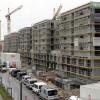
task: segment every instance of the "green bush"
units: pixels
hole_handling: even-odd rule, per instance
[[[0,84],[0,94],[3,99],[4,100],[11,100],[11,96],[10,98],[9,94],[3,85]]]

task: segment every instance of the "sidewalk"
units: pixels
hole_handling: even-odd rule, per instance
[[[1,96],[0,95],[0,100],[3,100]]]

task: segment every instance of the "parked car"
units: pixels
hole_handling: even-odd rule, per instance
[[[27,79],[26,82],[26,87],[29,87],[27,88],[32,89],[33,84],[38,81],[37,80],[36,78],[30,78],[32,79]]]
[[[13,69],[11,72],[11,76],[16,77],[17,77],[17,73],[21,71],[22,70],[17,69]]]
[[[22,80],[22,76],[27,75],[27,73],[25,72],[18,72],[17,74],[17,78],[20,82]]]
[[[47,83],[43,82],[35,82],[32,86],[32,91],[38,94],[39,94],[40,87],[41,88],[43,85],[47,85]]]
[[[58,93],[58,88],[56,86],[52,85],[45,85],[41,87],[39,93],[40,99],[43,100],[59,100]]]
[[[4,67],[2,67],[1,70],[1,72],[7,72],[8,68]]]
[[[22,75],[22,81],[25,85],[28,78],[29,79],[32,77],[28,75],[24,75],[23,77]]]
[[[12,71],[17,69],[15,68],[9,68],[9,73],[10,75]]]
[[[3,65],[1,63],[0,68],[0,72],[1,72]]]
[[[74,96],[74,95],[68,98],[70,99],[67,100],[83,100],[77,96]]]

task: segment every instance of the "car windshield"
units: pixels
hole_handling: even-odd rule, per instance
[[[35,83],[33,86],[33,87],[38,89],[38,87]]]
[[[15,73],[16,75],[19,71],[20,73],[20,70],[16,70]]]
[[[26,75],[26,73],[21,73],[21,77],[22,76]]]
[[[32,77],[27,77],[25,78],[26,80],[31,78]]]
[[[57,90],[52,90],[48,91],[48,96],[58,95],[57,94]]]
[[[33,84],[38,81],[30,81],[30,84]]]

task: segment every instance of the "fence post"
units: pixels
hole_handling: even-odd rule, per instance
[[[0,84],[2,84],[2,77],[0,77]]]

